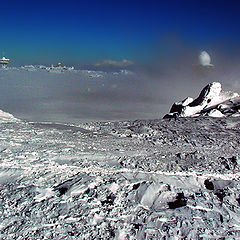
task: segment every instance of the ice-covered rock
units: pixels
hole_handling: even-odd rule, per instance
[[[189,97],[179,102],[174,103],[170,110],[170,113],[164,116],[164,118],[183,117],[189,117],[193,116],[206,115],[214,117],[224,117],[227,113],[227,116],[231,115],[236,113],[236,112],[240,107],[240,101],[239,94],[229,91],[222,91],[221,84],[218,82],[213,82],[204,87],[199,96],[194,100]]]

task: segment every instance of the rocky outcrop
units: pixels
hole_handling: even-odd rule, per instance
[[[240,98],[239,94],[229,91],[222,91],[221,84],[218,82],[214,82],[209,84],[203,89],[198,97],[194,100],[190,97],[188,97],[182,101],[174,103],[170,110],[170,113],[165,115],[164,118],[188,117],[197,116],[201,116],[199,115],[206,116],[216,117],[233,116],[240,116]]]

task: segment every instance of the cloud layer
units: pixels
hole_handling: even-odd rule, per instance
[[[110,66],[118,67],[126,67],[134,65],[134,62],[129,60],[123,59],[125,60],[120,61],[110,60],[104,60],[95,64],[94,65],[98,67],[104,66],[102,67],[109,67],[107,66],[112,67]]]

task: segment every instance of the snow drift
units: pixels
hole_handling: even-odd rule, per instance
[[[217,82],[213,82],[205,86],[198,97],[194,101],[192,97],[188,97],[180,102],[175,102],[170,109],[170,113],[165,115],[164,118],[188,117],[197,116],[223,117],[228,116],[240,116],[240,98],[239,94],[231,91],[222,91],[221,83]]]

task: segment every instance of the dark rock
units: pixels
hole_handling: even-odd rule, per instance
[[[139,188],[141,183],[136,183],[138,184],[134,184],[132,187],[133,190],[135,190]]]
[[[175,119],[180,115],[177,113],[168,113],[170,114],[166,114],[163,118],[164,119]]]
[[[58,190],[60,194],[60,196],[64,195],[68,190],[70,188],[66,187],[63,186],[63,187],[58,188]]]
[[[114,195],[111,195],[107,196],[107,198],[105,200],[101,201],[102,205],[113,205],[114,201],[116,197]]]
[[[170,209],[175,209],[181,207],[186,206],[187,202],[187,199],[185,198],[183,193],[178,193],[176,197],[176,200],[172,202],[169,202],[168,205]]]
[[[204,182],[205,187],[209,190],[214,190],[214,184],[208,179],[207,178]]]
[[[226,195],[225,191],[221,189],[220,189],[216,191],[215,194],[220,200],[221,201],[223,201],[223,199]]]

